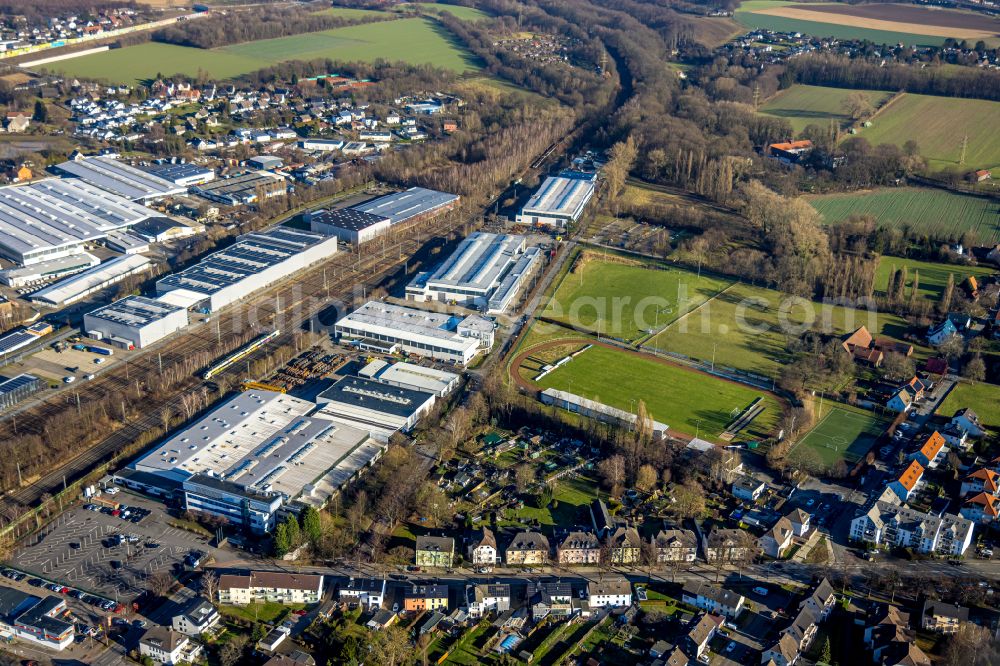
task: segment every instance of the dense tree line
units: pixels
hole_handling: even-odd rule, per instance
[[[250,9],[233,10],[192,21],[180,22],[156,31],[151,35],[154,41],[206,49],[233,44],[319,31],[366,23],[389,20],[395,17],[375,14],[369,16],[350,18],[316,12],[304,7],[274,6],[258,6]]]

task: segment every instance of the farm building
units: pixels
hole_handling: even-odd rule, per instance
[[[391,226],[390,220],[385,217],[350,208],[343,208],[330,210],[322,209],[304,214],[304,221],[309,224],[312,231],[336,237],[342,241],[357,246],[374,238],[386,232]]]
[[[185,193],[185,187],[123,162],[112,156],[81,157],[58,164],[54,169],[60,173],[77,178],[89,184],[123,198],[142,203],[151,202],[172,195]]]
[[[335,334],[340,337],[356,340],[362,343],[367,340],[398,345],[411,354],[429,357],[436,360],[445,360],[465,366],[479,352],[480,339],[472,337],[464,337],[457,331],[464,318],[440,313],[428,312],[376,301],[370,301],[349,315],[342,318],[335,324]]]
[[[457,195],[418,187],[414,187],[404,191],[387,195],[352,207],[363,212],[388,218],[392,226],[404,223],[417,221],[446,211],[455,207],[461,198]]]
[[[355,428],[368,430],[372,437],[380,441],[387,441],[392,434],[398,431],[409,432],[433,405],[436,399],[432,393],[392,385],[362,377],[344,377],[316,397],[321,407],[316,416]]]
[[[186,308],[139,296],[130,296],[107,305],[102,306],[84,315],[84,329],[91,338],[105,340],[124,349],[140,349],[166,337],[183,328],[189,323]]]
[[[168,163],[154,166],[147,169],[150,173],[179,186],[186,187],[207,183],[215,179],[214,170],[188,162]]]
[[[517,217],[517,222],[521,224],[551,226],[560,228],[578,220],[589,201],[595,193],[595,174],[570,171],[564,171],[559,176],[546,178],[539,189],[533,194]]]
[[[803,157],[812,151],[813,145],[811,141],[807,140],[799,140],[786,142],[770,144],[769,149],[771,156],[790,164],[796,163]]]
[[[22,266],[27,266],[44,261],[82,253],[85,245],[105,238],[109,231],[125,228],[155,215],[154,211],[85,182],[71,179],[45,179],[28,185],[0,187],[0,255]]]
[[[519,292],[542,255],[538,247],[525,248],[525,237],[477,232],[464,239],[450,257],[431,271],[419,273],[406,288],[406,299],[418,302],[437,301],[502,312]]]
[[[202,198],[229,206],[248,205],[255,204],[262,193],[265,199],[284,195],[286,191],[286,184],[282,177],[263,171],[255,171],[229,178],[218,179],[208,183],[192,187],[190,192]]]
[[[199,307],[214,312],[250,294],[330,256],[337,252],[337,238],[283,227],[277,227],[266,231],[244,235],[231,246],[211,254],[195,265],[160,279],[156,284],[157,295],[163,300],[187,307]]]
[[[175,435],[131,465],[133,469],[181,483],[186,508],[226,518],[234,524],[245,525],[257,533],[269,532],[274,526],[275,512],[287,501],[321,507],[347,481],[380,457],[384,448],[370,440],[367,431],[310,415],[317,408],[315,403],[272,391],[248,391],[237,395]]]
[[[32,302],[44,305],[59,306],[73,303],[110,286],[130,276],[145,272],[153,268],[151,260],[141,255],[125,255],[112,259],[71,276],[33,293],[30,297]]]

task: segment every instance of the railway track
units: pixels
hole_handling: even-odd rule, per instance
[[[219,339],[231,331],[240,330],[248,313],[252,313],[260,328],[278,326],[283,332],[249,358],[258,358],[291,341],[296,331],[340,296],[348,303],[389,276],[418,252],[427,240],[451,234],[467,223],[458,219],[379,248],[369,248],[360,257],[355,253],[339,253],[299,275],[292,276],[255,299],[234,306],[172,339],[169,347],[155,346],[128,362],[128,379],[124,365],[111,369],[75,392],[62,392],[33,409],[18,415],[17,432],[43,433],[45,419],[89,400],[98,400],[111,395],[127,396],[137,379],[156,369],[182,364],[188,358],[205,352],[220,356]],[[177,412],[181,410],[181,396],[210,383],[191,376],[193,381],[179,386],[155,409],[149,409],[71,460],[30,483],[9,492],[5,499],[24,506],[34,505],[45,493],[53,493],[86,474],[96,466],[110,460],[143,433],[161,424],[161,410],[166,406]],[[245,367],[240,362],[211,380],[240,378]],[[4,439],[14,435],[9,424],[5,424]]]

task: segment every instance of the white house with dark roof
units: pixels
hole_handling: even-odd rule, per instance
[[[220,622],[220,615],[213,604],[205,599],[195,599],[186,606],[182,612],[173,616],[171,626],[173,630],[189,636],[200,636],[204,634],[213,632]]]
[[[719,614],[732,618],[738,617],[743,608],[745,597],[738,593],[716,586],[705,583],[696,582],[685,585],[682,592],[682,601],[690,605],[710,613]]]
[[[972,437],[982,437],[985,433],[978,416],[971,408],[962,408],[955,413],[950,422],[953,425],[967,432]]]

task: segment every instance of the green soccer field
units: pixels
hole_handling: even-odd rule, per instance
[[[921,261],[890,256],[882,256],[879,260],[878,269],[875,280],[875,292],[885,294],[891,273],[896,270],[906,267],[908,274],[906,295],[907,299],[915,276],[919,275],[918,294],[922,297],[936,302],[940,300],[948,280],[948,274],[953,275],[956,290],[960,289],[967,278],[973,276],[977,278],[995,273],[996,269],[989,266],[965,266]]]
[[[824,468],[835,464],[840,460],[850,463],[856,462],[865,454],[888,426],[888,421],[866,411],[841,405],[833,406],[826,402],[817,425],[796,444],[790,455],[800,462],[811,462],[810,458],[818,460]]]
[[[983,244],[1000,242],[1000,204],[988,198],[956,194],[942,190],[903,187],[879,189],[870,191],[807,197],[808,202],[821,213],[826,224],[835,224],[855,215],[872,215],[880,227],[908,227],[914,230],[945,238],[960,238],[965,231],[973,231]]]
[[[645,336],[712,298],[729,284],[728,280],[694,274],[680,269],[666,267],[659,269],[636,264],[613,263],[614,257],[606,262],[599,252],[586,251],[574,272],[567,273],[542,312],[542,316],[606,336],[632,341]]]
[[[784,118],[790,122],[794,131],[799,134],[807,125],[814,124],[826,129],[832,119],[840,128],[850,124],[851,119],[844,106],[849,95],[856,92],[863,93],[875,109],[892,96],[892,92],[878,91],[855,91],[846,89],[804,85],[795,85],[778,93],[761,106],[760,112],[769,115]]]
[[[769,393],[672,364],[663,363],[622,351],[595,346],[544,377],[537,385],[541,388],[557,388],[634,413],[639,400],[644,400],[653,418],[681,432],[711,440],[717,438],[738,412],[746,408],[758,397],[763,397],[765,410],[740,434],[745,437],[764,438],[775,432],[782,410],[779,401]]]
[[[901,340],[909,325],[904,319],[890,313],[854,309],[808,301],[773,290],[744,284],[737,284],[690,314],[677,320],[645,345],[662,351],[677,353],[707,362],[714,360],[716,366],[728,367],[774,378],[790,357],[786,349],[788,335],[796,337],[807,330],[818,330],[831,335],[842,335],[864,325],[875,335],[882,335]],[[915,353],[918,358],[927,356],[928,350],[915,346]]]
[[[63,75],[133,83],[153,79],[159,74],[167,76],[177,74],[195,76],[202,71],[215,78],[233,78],[283,61],[323,59],[347,62],[357,61],[372,62],[380,59],[418,64],[428,64],[458,72],[480,70],[480,65],[474,56],[460,46],[452,35],[433,19],[412,18],[351,26],[331,30],[238,44],[207,50],[152,42],[53,63],[47,66]]]

